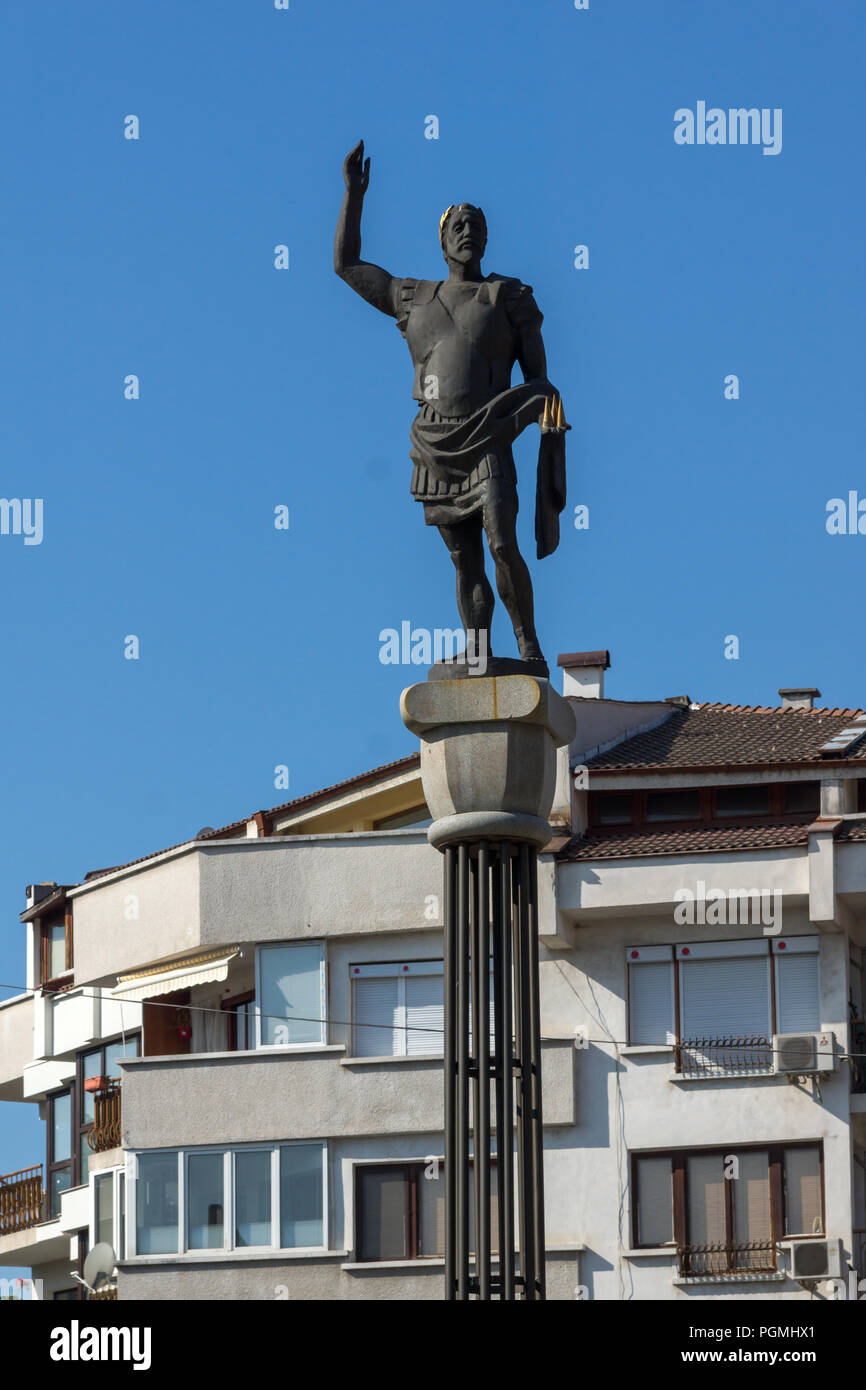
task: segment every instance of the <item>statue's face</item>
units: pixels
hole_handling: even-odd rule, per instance
[[[483,217],[477,208],[464,203],[455,208],[448,220],[444,233],[443,248],[446,258],[461,264],[467,264],[483,255],[486,245],[486,231]]]

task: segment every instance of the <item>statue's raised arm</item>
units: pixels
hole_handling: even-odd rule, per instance
[[[361,220],[364,198],[369,182],[370,158],[364,159],[364,143],[362,139],[347,156],[343,164],[343,175],[346,189],[338,221],[334,246],[334,267],[337,274],[354,290],[376,308],[393,317],[397,317],[398,310],[395,300],[401,282],[379,266],[361,259]]]

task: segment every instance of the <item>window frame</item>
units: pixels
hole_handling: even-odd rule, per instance
[[[43,990],[53,991],[70,982],[68,978],[74,969],[74,950],[72,914],[71,907],[66,907],[62,913],[54,912],[39,920],[39,955],[40,985]],[[61,927],[64,932],[64,969],[58,974],[50,971],[50,933]]]
[[[257,944],[255,955],[255,1049],[272,1051],[303,1050],[327,1045],[329,1033],[328,1016],[328,963],[326,942],[322,937],[309,940],[286,940]],[[321,1036],[318,1041],[309,1040],[300,1042],[264,1043],[262,1026],[264,993],[262,986],[262,963],[264,955],[268,950],[293,946],[318,946],[320,951],[320,989]]]
[[[820,813],[820,778],[809,777],[789,782],[754,782],[720,786],[688,786],[674,785],[649,788],[635,787],[609,787],[588,793],[588,830],[590,834],[612,834],[640,827],[670,830],[710,826],[729,827],[743,821],[751,823],[808,823]],[[660,820],[647,818],[647,799],[655,791],[698,792],[698,818]],[[764,787],[768,789],[768,810],[759,812],[742,812],[731,815],[717,812],[717,791],[753,790]],[[815,785],[819,787],[818,809],[794,811],[786,809],[787,790],[791,785]],[[631,797],[631,812],[628,820],[603,822],[598,814],[603,798],[613,796]],[[866,794],[863,805],[866,810]]]
[[[254,989],[225,999],[221,1001],[220,1008],[226,1013],[226,1045],[228,1051],[239,1051],[254,1050],[256,1045],[257,1031],[256,1015],[257,1011],[255,1005],[257,995]],[[246,1048],[237,1047],[238,1021],[237,1009],[239,1005],[252,1003],[253,1007],[248,1016],[248,1031],[252,1031],[252,1044]]]
[[[815,955],[817,963],[816,982],[816,996],[819,1020],[821,1015],[822,979],[820,936],[812,932],[803,936],[797,935],[727,939],[720,942],[702,942],[652,943],[636,947],[626,946],[626,1021],[629,1046],[656,1046],[660,1049],[669,1050],[694,1041],[682,1035],[683,993],[683,973],[680,967],[680,954],[684,948],[725,946],[718,958],[737,959],[737,947],[756,941],[766,945],[766,952],[769,962],[767,976],[770,1041],[778,1031],[778,1021],[781,1011],[781,974],[776,965],[777,955],[781,955],[780,942],[791,955],[804,954]],[[659,1042],[655,1044],[636,1043],[632,1039],[633,972],[645,964],[669,964],[672,970],[673,1015],[670,1030],[676,1039],[673,1044]],[[632,960],[628,957],[633,950],[650,953],[648,961]],[[764,958],[764,953],[751,951],[741,958]],[[670,952],[670,961],[656,959],[661,951]]]
[[[242,1259],[246,1253],[255,1257],[313,1252],[328,1253],[330,1246],[329,1178],[330,1154],[329,1140],[305,1139],[297,1140],[255,1142],[225,1145],[220,1144],[132,1151],[127,1159],[125,1185],[127,1195],[126,1258],[170,1262],[176,1260],[218,1258],[228,1253]],[[280,1157],[282,1149],[317,1146],[321,1152],[322,1178],[322,1245],[285,1247],[280,1244],[281,1230]],[[177,1251],[152,1256],[138,1253],[137,1201],[138,1156],[147,1153],[176,1155],[178,1166],[178,1190]],[[235,1243],[236,1197],[235,1187],[236,1155],[244,1152],[269,1152],[271,1244],[241,1245]],[[216,1154],[223,1157],[223,1245],[208,1247],[191,1247],[189,1243],[188,1214],[189,1157]]]
[[[373,1266],[393,1263],[393,1260],[378,1260],[366,1258],[362,1255],[361,1222],[363,1217],[362,1186],[362,1173],[372,1171],[393,1171],[396,1167],[409,1170],[406,1199],[407,1227],[411,1238],[406,1242],[410,1250],[418,1250],[421,1226],[420,1213],[420,1185],[424,1171],[432,1161],[438,1163],[439,1181],[445,1182],[445,1160],[443,1154],[432,1154],[421,1158],[364,1159],[353,1162],[351,1183],[352,1201],[352,1218],[351,1222],[353,1259],[356,1263]],[[426,1255],[415,1253],[399,1257],[399,1262],[443,1261],[444,1251],[440,1254]],[[491,1242],[498,1243],[498,1230],[491,1226]],[[497,1157],[494,1153],[491,1157],[491,1166],[496,1167]],[[492,1259],[498,1260],[498,1249],[492,1249]],[[474,1169],[474,1154],[469,1158],[470,1170]],[[470,1229],[470,1243],[475,1238]]]
[[[821,1138],[785,1142],[733,1144],[632,1151],[630,1155],[630,1212],[632,1247],[636,1250],[663,1249],[675,1253],[688,1244],[688,1159],[695,1157],[726,1157],[747,1152],[767,1152],[769,1189],[771,1241],[775,1250],[783,1240],[826,1239],[826,1204],[824,1146]],[[818,1149],[821,1232],[786,1233],[787,1210],[784,1178],[785,1156],[788,1151],[802,1149]],[[671,1198],[673,1240],[661,1246],[639,1242],[640,1224],[638,1166],[640,1159],[670,1159],[672,1184]],[[730,1242],[733,1232],[733,1206],[730,1196],[731,1189],[725,1186],[726,1242]],[[717,1274],[697,1277],[724,1278],[737,1275]]]
[[[125,1179],[126,1169],[125,1164],[96,1170],[89,1174],[89,1203],[88,1248],[92,1249],[97,1242],[96,1188],[98,1180],[107,1177],[112,1179],[112,1245],[117,1261],[125,1260],[125,1250],[121,1247],[126,1243],[117,1239],[126,1226],[124,1209],[126,1185]],[[123,1196],[121,1192],[121,1178],[123,1178]]]
[[[52,1177],[55,1172],[68,1171],[70,1175],[68,1190],[80,1184],[79,1158],[76,1101],[76,1087],[74,1081],[69,1085],[45,1096],[48,1103],[48,1113],[46,1123],[46,1170],[45,1193],[45,1220],[55,1220],[60,1216],[59,1204],[57,1213],[52,1213]],[[54,1154],[54,1108],[55,1102],[65,1096],[69,1096],[70,1106],[70,1159],[57,1161]]]
[[[73,1099],[73,1127],[80,1156],[83,1138],[93,1130],[95,1120],[85,1121],[84,1116],[85,1093],[84,1086],[84,1058],[97,1052],[101,1054],[100,1070],[96,1075],[106,1075],[105,1050],[117,1043],[127,1043],[138,1038],[138,1052],[129,1056],[143,1056],[143,1032],[136,1027],[125,1034],[96,1042],[91,1046],[77,1050],[75,1057],[75,1070],[74,1087],[77,1094]],[[82,1176],[86,1175],[82,1164]]]
[[[349,1056],[361,1058],[417,1058],[438,1057],[444,1055],[444,959],[435,957],[417,960],[379,961],[357,961],[349,963]],[[367,1054],[355,1051],[355,1029],[370,1025],[357,1024],[355,1018],[355,980],[367,978],[383,979],[394,978],[404,981],[413,975],[417,978],[422,976],[443,978],[443,1032],[440,1046],[433,1051],[413,1054],[408,1052],[408,1026],[405,1019],[406,1001],[404,988],[402,996],[403,1024],[392,1026],[391,1035],[396,1034],[402,1040],[403,1050],[399,1052]]]

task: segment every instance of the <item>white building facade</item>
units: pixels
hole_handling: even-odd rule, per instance
[[[0,1005],[0,1098],[40,1105],[47,1148],[0,1181],[0,1258],[7,1266],[30,1265],[45,1297],[77,1297],[85,1250],[104,1240],[116,1253],[116,1272],[104,1291],[121,1299],[439,1299],[443,1296],[442,859],[427,843],[418,760],[414,756],[70,886],[35,885],[22,918],[28,935],[28,993]],[[814,1289],[842,1298],[866,1275],[866,1045],[862,984],[866,889],[866,723],[861,711],[812,709],[814,692],[788,692],[774,709],[604,699],[605,652],[560,657],[578,735],[563,755],[551,842],[540,860],[540,926],[548,1298],[557,1299],[811,1298]]]

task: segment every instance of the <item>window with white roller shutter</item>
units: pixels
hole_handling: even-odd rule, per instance
[[[771,1018],[769,984],[769,957],[767,953],[762,957],[680,962],[681,1032],[683,1040],[763,1036],[768,1039],[771,1031]]]
[[[443,965],[441,961],[381,962],[350,966],[352,1025],[352,1055],[371,1057],[441,1055],[444,1047],[444,990]],[[491,972],[490,982],[489,1028],[493,1036],[493,980]],[[470,997],[470,1047],[471,1043],[471,1001]]]
[[[780,1034],[818,1031],[820,1026],[819,958],[818,953],[819,941],[817,937],[787,937],[773,941],[776,997],[776,1032]]]
[[[350,966],[352,994],[352,1053],[356,1056],[413,1056],[442,1053],[444,1022],[443,965],[441,961],[385,962]]]
[[[676,1042],[675,1029],[673,952],[671,946],[663,947],[632,947],[627,949],[629,1025],[628,1040],[631,1045],[671,1045]]]

